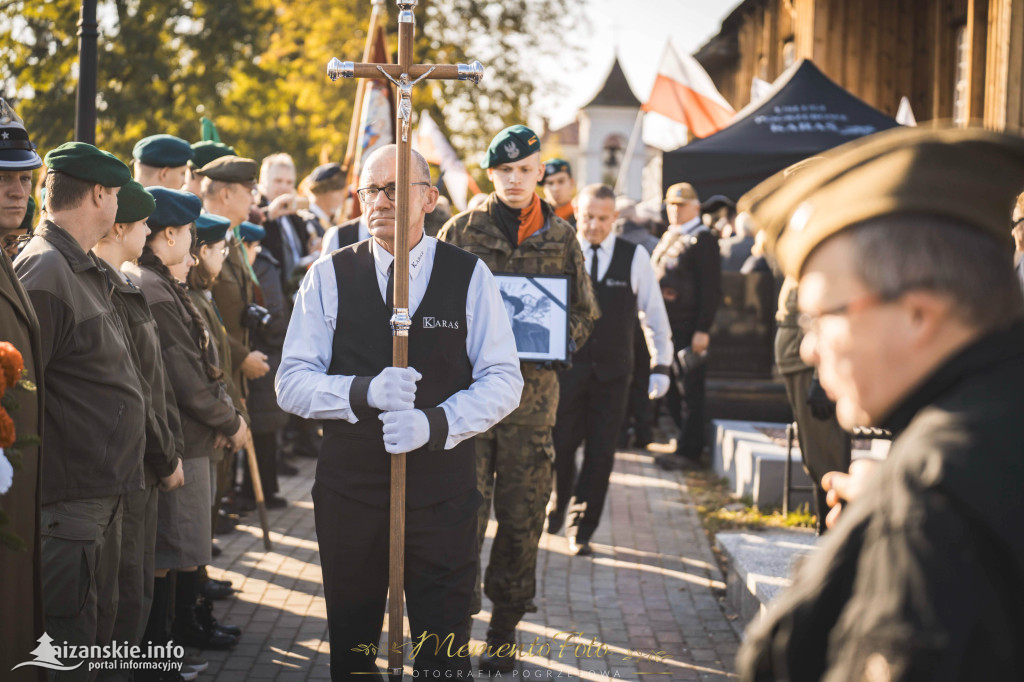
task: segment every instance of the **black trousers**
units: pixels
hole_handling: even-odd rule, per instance
[[[416,652],[413,668],[421,673],[436,671],[461,671],[464,677],[472,671],[469,657],[448,656],[447,635],[452,634],[450,650],[453,654],[470,639],[470,610],[477,567],[477,513],[481,498],[476,489],[429,507],[406,510],[405,547],[405,594],[412,641],[404,646],[407,659],[425,633],[425,642]],[[376,654],[366,655],[367,647],[376,648],[382,632],[388,586],[389,508],[371,506],[343,496],[317,482],[313,485],[312,494],[328,616],[332,680],[348,680],[353,672],[377,672]]]
[[[672,328],[676,354],[673,359],[672,370],[673,378],[666,397],[670,413],[681,433],[677,445],[676,454],[695,461],[699,460],[705,444],[706,430],[705,390],[706,378],[706,363],[693,370],[684,372],[678,359],[678,352],[690,345],[694,330],[689,328]]]
[[[568,532],[575,535],[581,543],[591,538],[599,522],[607,494],[617,441],[625,415],[631,378],[629,373],[608,381],[600,381],[594,373],[589,363],[578,363],[559,377],[560,393],[556,424],[553,430],[555,453],[556,505],[559,510],[568,509]],[[577,476],[576,465],[576,451],[581,442],[585,442],[582,465]]]
[[[277,475],[277,432],[253,434],[253,440],[257,463],[259,470],[263,493],[266,498],[276,494],[279,490]],[[250,498],[254,497],[250,470],[247,464],[243,468],[243,478],[242,489],[243,493]]]
[[[628,405],[625,419],[622,427],[623,431],[632,424],[636,441],[640,443],[649,443],[652,439],[652,420],[651,401],[648,397],[651,359],[641,327],[638,320],[636,327],[634,342],[634,360],[632,380],[628,390]]]

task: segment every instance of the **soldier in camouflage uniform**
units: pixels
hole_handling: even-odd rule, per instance
[[[551,487],[554,456],[552,434],[559,394],[557,372],[551,364],[521,363],[524,385],[520,407],[488,432],[477,436],[478,486],[484,498],[478,530],[481,546],[493,501],[498,527],[484,581],[484,591],[494,604],[486,641],[495,652],[501,644],[513,642],[516,625],[531,606],[536,586],[536,559]],[[535,189],[544,172],[537,135],[523,125],[503,129],[492,141],[483,165],[496,189],[481,206],[453,217],[442,229],[437,238],[460,247],[480,257],[493,272],[568,275],[570,279],[570,321],[571,351],[582,345],[590,333],[599,312],[574,229],[555,215],[553,209],[536,194]],[[483,655],[479,662],[480,671],[510,671],[514,665],[514,658]]]

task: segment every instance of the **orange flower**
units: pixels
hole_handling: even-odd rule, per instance
[[[0,383],[0,389],[0,396],[2,396],[3,391],[16,385],[21,378],[23,368],[24,368],[23,358],[20,352],[9,342],[0,342]]]
[[[12,419],[5,409],[0,408],[0,448],[7,448],[13,445],[16,440],[14,423]]]

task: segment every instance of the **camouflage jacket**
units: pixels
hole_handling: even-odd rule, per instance
[[[484,204],[476,209],[456,215],[446,223],[437,238],[478,255],[494,273],[564,274],[570,276],[570,336],[578,349],[586,341],[600,313],[589,277],[585,270],[583,253],[576,239],[575,231],[568,223],[554,215],[549,206],[544,204],[545,226],[514,248],[490,214],[498,198],[493,192]],[[550,427],[554,426],[559,394],[556,372],[537,363],[523,362],[521,366],[524,384],[520,406],[502,422],[508,424]]]

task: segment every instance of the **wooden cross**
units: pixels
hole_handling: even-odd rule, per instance
[[[332,81],[342,78],[386,78],[396,86],[400,97],[396,110],[397,174],[396,218],[394,252],[394,308],[391,323],[393,334],[393,366],[403,368],[408,364],[408,333],[411,323],[408,306],[409,260],[408,234],[411,145],[409,140],[412,112],[412,86],[424,79],[468,80],[478,84],[483,75],[483,67],[478,60],[471,64],[444,65],[412,64],[412,57],[415,23],[413,12],[419,0],[395,0],[398,7],[398,64],[380,64],[343,62],[335,58],[329,62],[327,72]],[[403,672],[404,549],[406,464],[405,453],[391,455],[389,585],[388,672],[392,679],[400,680]]]

